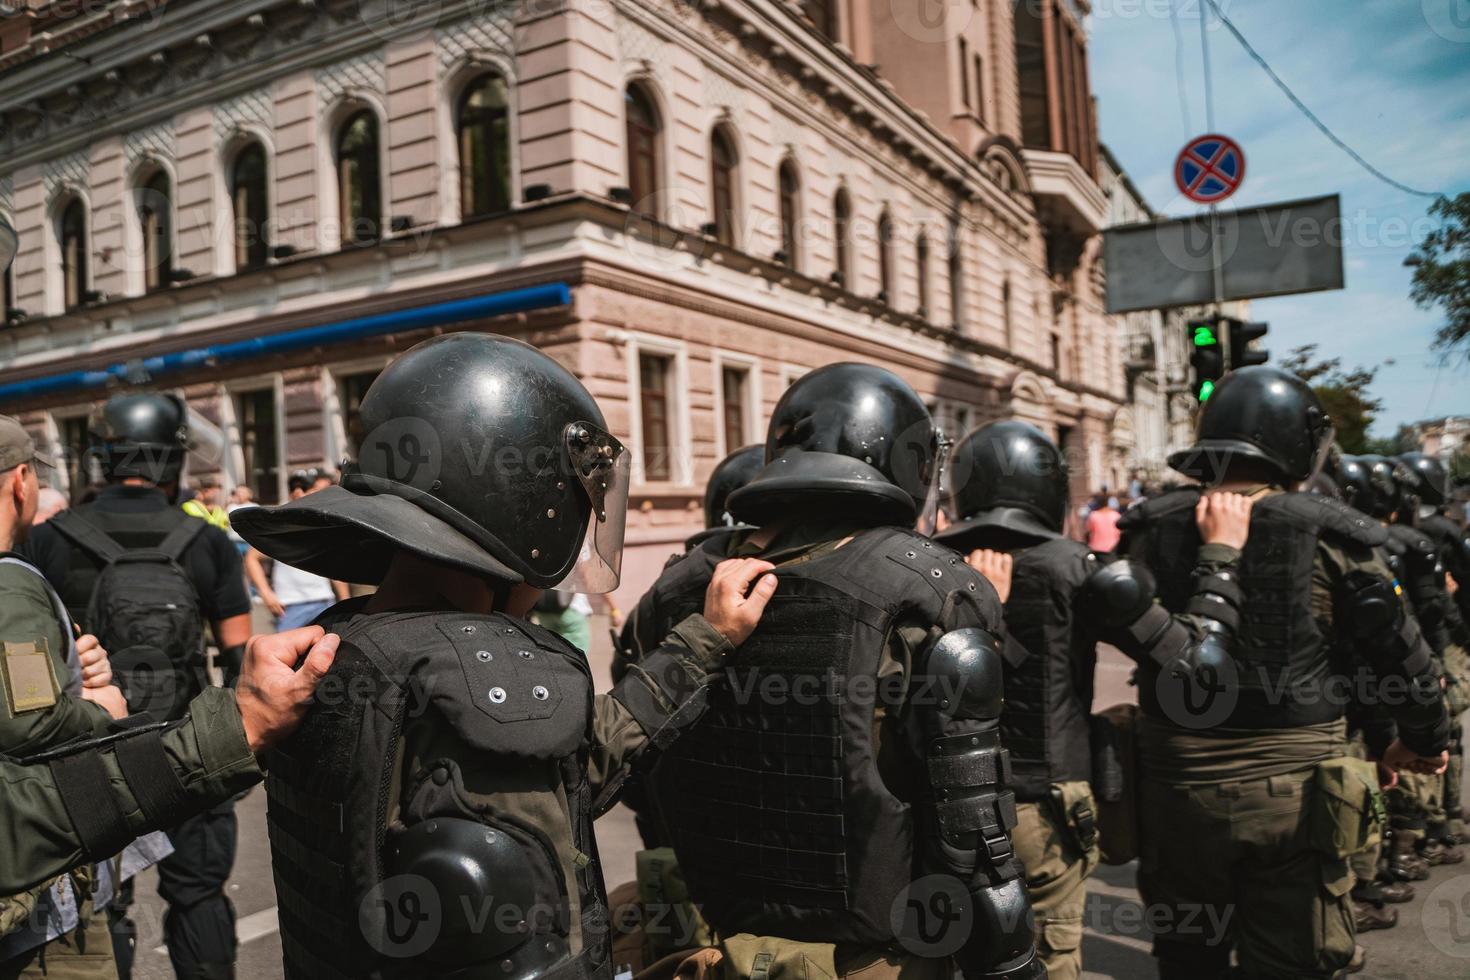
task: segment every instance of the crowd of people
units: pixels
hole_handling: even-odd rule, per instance
[[[1065,457],[1048,435],[1023,421],[993,420],[949,448],[914,389],[881,366],[835,363],[799,379],[776,404],[765,445],[736,451],[711,474],[700,531],[619,625],[610,694],[594,694],[587,601],[618,586],[631,461],[590,393],[551,357],[506,337],[462,332],[425,341],[390,364],[362,400],[364,450],[342,473],[293,473],[288,502],[266,507],[185,475],[187,410],[174,395],[114,394],[93,418],[93,452],[107,481],[86,504],[50,501],[39,482],[53,464],[16,420],[0,417],[0,781],[0,976],[128,977],[135,938],[127,915],[134,875],[156,864],[170,958],[180,978],[233,977],[236,923],[225,889],[235,855],[234,798],[263,778],[287,977],[707,978],[1078,978],[1087,880],[1099,863],[1134,862],[1161,978],[1329,978],[1364,968],[1363,930],[1388,927],[1429,866],[1462,861],[1459,719],[1469,703],[1470,544],[1437,459],[1340,456],[1318,398],[1293,374],[1258,366],[1228,374],[1202,409],[1196,441],[1169,458],[1181,485],[1124,502],[1101,494],[1079,513]],[[620,800],[634,808],[643,840],[636,881],[608,892],[592,822]],[[1094,713],[1094,672],[1102,643],[1134,660],[1138,703]],[[426,460],[400,436],[410,423],[442,450]],[[250,638],[252,591],[277,630]]]

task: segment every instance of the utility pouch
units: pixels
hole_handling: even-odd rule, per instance
[[[1309,844],[1315,850],[1333,858],[1343,858],[1363,851],[1380,838],[1386,818],[1384,799],[1379,789],[1375,763],[1349,757],[1328,759],[1317,766],[1314,776],[1314,797],[1308,817]]]
[[[1054,784],[1050,788],[1051,798],[1072,843],[1085,857],[1098,845],[1099,836],[1097,814],[1092,793],[1087,783],[1078,781]]]
[[[1132,704],[1119,704],[1093,716],[1094,769],[1098,840],[1101,862],[1110,865],[1126,864],[1139,857],[1138,776],[1136,726],[1139,708]],[[1105,763],[1100,773],[1097,761],[1102,756]]]

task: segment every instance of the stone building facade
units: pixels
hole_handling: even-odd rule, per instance
[[[290,470],[352,455],[357,402],[373,376],[395,353],[440,330],[495,330],[539,345],[583,379],[636,456],[623,604],[639,591],[698,522],[703,479],[726,451],[759,439],[775,400],[796,377],[821,364],[853,359],[883,363],[909,379],[954,434],[992,417],[1023,416],[1056,434],[1073,458],[1077,494],[1125,479],[1134,428],[1124,413],[1126,352],[1101,308],[1100,236],[1106,210],[1086,66],[1085,1],[974,0],[938,4],[939,20],[914,17],[881,0],[396,0],[134,0],[66,6],[34,0],[0,22],[0,212],[20,231],[21,251],[4,281],[0,411],[19,412],[50,444],[74,454],[85,441],[85,415],[113,386],[144,383],[187,395],[201,444],[192,469],[279,499]],[[498,316],[485,298],[542,296]]]

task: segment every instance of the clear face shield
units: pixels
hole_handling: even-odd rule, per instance
[[[1312,463],[1311,471],[1306,480],[1302,482],[1301,486],[1309,486],[1320,476],[1329,461],[1332,457],[1335,444],[1335,427],[1330,420],[1324,417],[1318,443],[1318,447]]]
[[[565,428],[563,438],[572,471],[591,503],[591,513],[576,565],[564,580],[556,586],[556,590],[596,595],[614,591],[619,585],[630,483],[631,454],[615,437],[590,422],[574,422]]]
[[[941,501],[944,495],[943,489],[948,471],[949,459],[954,445],[953,441],[937,429],[935,434],[936,446],[935,456],[928,478],[928,491],[915,528],[917,533],[925,537],[932,537],[938,528]]]

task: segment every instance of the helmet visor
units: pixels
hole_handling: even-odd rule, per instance
[[[929,487],[924,503],[919,513],[916,528],[917,533],[925,537],[932,537],[937,528],[941,500],[946,479],[949,461],[954,442],[940,433],[937,437],[937,447],[934,462],[929,475]]]
[[[590,422],[574,422],[564,430],[564,440],[572,470],[592,505],[586,531],[576,564],[564,580],[556,586],[557,590],[593,594],[613,592],[619,585],[630,483],[631,454],[615,437]]]

